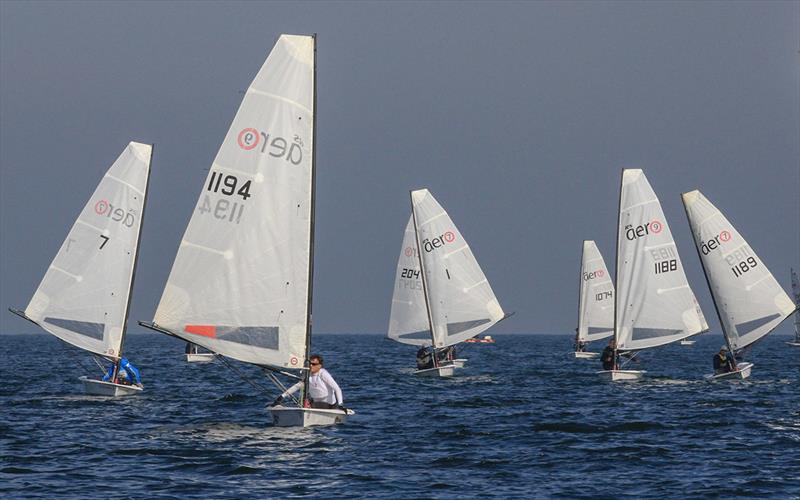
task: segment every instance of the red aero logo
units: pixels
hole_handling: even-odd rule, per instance
[[[602,269],[595,271],[595,275],[598,277],[600,277],[604,276],[604,271]]]
[[[252,128],[244,128],[239,134],[237,138],[237,142],[240,147],[245,150],[251,150],[255,148],[258,144],[260,139],[260,134],[256,129]]]
[[[405,251],[404,252],[407,257],[411,257],[413,254],[413,248],[411,247],[406,247]]]
[[[661,232],[663,228],[663,226],[661,222],[657,220],[653,220],[650,225],[650,228],[653,233],[657,234]]]
[[[296,366],[298,362],[298,359],[294,356],[290,358],[290,363],[292,366]]]
[[[100,215],[102,215],[108,210],[109,206],[108,202],[105,200],[101,200],[96,203],[94,208],[96,213]]]
[[[448,231],[444,233],[444,238],[446,242],[450,243],[454,241],[455,240],[455,236],[453,232],[449,231]]]
[[[725,242],[730,241],[731,239],[731,233],[725,230],[720,233],[719,237],[720,241]]]

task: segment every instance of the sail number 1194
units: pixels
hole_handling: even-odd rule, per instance
[[[224,194],[228,196],[235,195],[241,196],[243,200],[247,200],[251,195],[249,192],[252,180],[248,180],[240,185],[239,180],[235,175],[229,174],[223,174],[222,172],[212,171],[207,187],[207,191]]]

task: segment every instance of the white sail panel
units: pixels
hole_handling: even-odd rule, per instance
[[[700,192],[696,190],[683,194],[682,198],[697,247],[720,318],[726,339],[731,349],[741,350],[766,335],[795,310],[791,299],[781,287],[763,262],[740,234],[717,208]]]
[[[79,215],[25,310],[25,315],[50,333],[75,346],[97,354],[113,358],[120,356],[132,278],[143,214],[152,150],[150,145],[131,142],[108,170]]]
[[[638,169],[624,169],[622,175],[618,232],[615,322],[617,343],[620,350],[636,350],[653,347],[680,340],[708,329],[706,321],[686,278],[676,245],[658,199],[642,171]]]
[[[477,335],[504,318],[504,313],[468,244],[448,215],[426,188],[411,192],[412,208],[416,222],[417,234],[431,314],[434,345],[438,348],[455,344]]]
[[[182,240],[154,319],[157,326],[214,352],[249,363],[299,369],[304,365],[310,280],[310,253],[312,193],[314,94],[314,37],[281,35],[248,90],[204,182],[196,207]]]
[[[405,231],[395,277],[395,283],[388,332],[388,338],[402,343],[414,345],[432,345],[432,339],[423,289],[419,258],[413,221],[413,216],[410,216]]]
[[[797,308],[795,314],[794,322],[795,336],[796,341],[800,341],[800,279],[794,269],[790,267],[791,279],[791,285],[795,303]]]
[[[612,336],[614,332],[614,285],[603,258],[594,241],[586,239],[583,243],[580,283],[578,335],[578,340],[586,342],[595,341]]]

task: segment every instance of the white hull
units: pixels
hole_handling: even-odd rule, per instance
[[[213,362],[215,354],[211,353],[198,353],[196,354],[186,354],[186,361],[192,363],[192,362],[197,363],[204,363]]]
[[[596,352],[579,351],[575,351],[577,352],[574,352],[575,358],[580,359],[593,359],[599,357],[600,353]]]
[[[696,341],[692,340],[682,340],[681,342],[680,340],[680,345],[688,346],[689,345],[694,345]]]
[[[627,381],[640,380],[647,371],[631,370],[604,370],[596,372],[602,378],[609,381]]]
[[[454,364],[447,364],[432,368],[414,371],[414,375],[423,376],[432,376],[449,377],[453,376],[455,369],[460,367]]]
[[[725,373],[708,375],[706,378],[710,380],[746,379],[750,376],[753,365],[752,363],[743,363],[737,363],[737,370],[730,372]]]
[[[453,365],[457,368],[463,368],[468,359],[464,358],[458,358],[453,360]]]
[[[133,385],[129,385],[117,384],[100,380],[93,379],[83,376],[79,378],[84,384],[86,394],[105,396],[127,396],[136,394],[142,392],[144,388]]]
[[[788,342],[784,342],[788,345],[795,347],[800,347],[800,342],[794,341],[790,341]]]
[[[354,410],[324,409],[304,408],[276,406],[269,408],[272,418],[274,426],[281,427],[306,427],[315,426],[332,425],[345,422],[348,416],[355,414]]]

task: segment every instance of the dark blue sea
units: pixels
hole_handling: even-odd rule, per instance
[[[414,349],[371,335],[315,335],[313,350],[324,355],[327,367],[343,388],[346,404],[358,412],[345,425],[305,429],[272,428],[264,405],[278,393],[263,394],[220,362],[204,365],[185,363],[182,342],[155,334],[129,335],[126,351],[143,375],[146,391],[137,397],[110,399],[85,396],[78,376],[99,373],[89,357],[47,335],[0,335],[0,497],[80,498],[277,497],[367,498],[544,497],[569,498],[798,498],[800,494],[800,349],[783,344],[790,337],[771,335],[757,346],[749,358],[756,365],[748,381],[711,383],[704,380],[722,338],[717,334],[700,336],[695,346],[670,346],[642,354],[639,368],[649,370],[647,380],[631,383],[602,383],[594,373],[599,362],[571,359],[569,336],[497,335],[495,345],[474,345],[462,350],[468,366],[452,379],[412,377]],[[265,383],[256,369],[237,364],[241,372]]]

